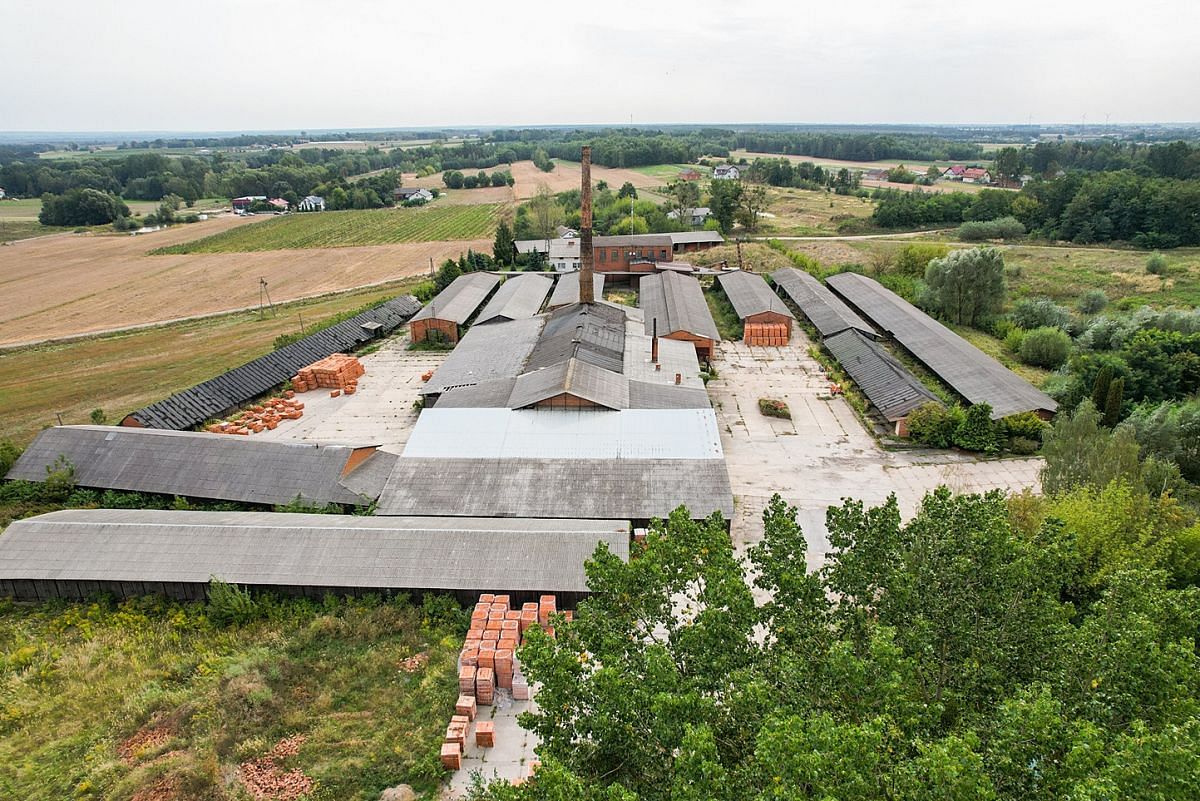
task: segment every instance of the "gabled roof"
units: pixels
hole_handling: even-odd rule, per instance
[[[606,304],[595,303],[565,306],[550,313],[541,334],[526,363],[525,373],[561,364],[572,358],[618,373],[622,371],[625,336],[625,315],[622,310]]]
[[[1056,411],[1057,402],[946,327],[870,278],[854,273],[839,273],[827,279],[830,287],[885,331],[970,403],[987,403],[992,406],[994,419],[1025,411]]]
[[[387,472],[374,483],[358,480],[353,491],[342,482],[376,460],[381,463],[394,461],[395,455],[375,451],[375,447],[276,441],[229,435],[104,426],[62,426],[44,430],[24,452],[6,478],[42,482],[61,455],[74,469],[74,480],[81,487],[166,494],[208,499],[267,504],[287,504],[299,498],[314,504],[336,503],[366,505],[378,495]],[[368,455],[364,463],[350,457]],[[373,468],[362,476],[376,475]]]
[[[720,274],[716,279],[729,299],[740,319],[744,320],[756,314],[772,312],[791,318],[793,315],[786,305],[771,289],[761,275],[739,270]]]
[[[251,512],[208,512],[94,509],[61,511],[13,522],[0,539],[0,594],[29,598],[57,597],[65,582],[108,582],[147,584],[150,592],[181,584],[207,584],[211,577],[254,587],[325,587],[338,589],[549,592],[587,592],[584,564],[601,542],[622,559],[628,558],[628,523],[622,520],[545,520],[456,517],[383,517]]]
[[[579,303],[579,271],[560,274],[554,288],[547,306],[548,311],[563,306]],[[603,273],[593,272],[593,297],[598,300],[603,297],[603,291],[605,278]]]
[[[672,272],[662,272],[641,277],[639,285],[639,305],[644,310],[645,334],[652,334],[654,327],[653,321],[657,319],[657,333],[661,336],[682,332],[719,341],[720,337],[699,283],[695,278]]]
[[[818,330],[823,337],[828,337],[852,327],[870,336],[876,336],[874,330],[840,298],[807,272],[788,267],[779,270],[772,274],[772,279]]]
[[[411,321],[430,319],[446,320],[462,325],[466,323],[500,282],[499,277],[488,273],[475,272],[461,275],[457,278],[414,316]]]
[[[721,243],[725,241],[720,233],[715,231],[691,231],[689,232],[677,232],[668,234],[673,244],[677,244]]]
[[[826,339],[822,342],[871,403],[890,422],[905,418],[910,411],[929,402],[939,402],[938,398],[916,378],[878,342],[853,329],[848,329]]]
[[[497,322],[469,330],[430,379],[420,389],[421,395],[435,395],[496,380],[513,380],[520,374],[530,353],[536,344],[545,321],[545,317],[540,316],[525,319]]]
[[[629,408],[629,382],[624,375],[588,363],[576,358],[570,358],[565,362],[532,372],[526,372],[517,378],[508,406],[515,409],[525,408],[564,394],[613,410]]]
[[[531,318],[540,311],[542,304],[553,285],[553,277],[534,273],[526,273],[506,279],[480,313],[475,324],[497,321]]]

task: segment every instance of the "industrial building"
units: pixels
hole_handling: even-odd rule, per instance
[[[614,273],[651,273],[656,262],[671,262],[680,254],[710,249],[724,242],[723,237],[716,231],[691,231],[654,234],[595,236],[592,241],[593,264],[595,272]],[[544,253],[548,261],[558,271],[576,270],[580,267],[582,240],[576,236],[543,239],[517,240],[514,244],[517,254]]]
[[[907,436],[907,418],[910,412],[930,402],[940,403],[939,399],[878,342],[855,329],[847,329],[823,340],[823,345],[838,362],[884,420],[893,425],[897,436]]]
[[[774,293],[761,275],[739,270],[719,274],[716,281],[729,300],[743,325],[743,340],[748,346],[764,345],[781,346],[787,344],[791,336],[794,316],[783,301]]]
[[[699,358],[705,361],[711,360],[720,337],[700,284],[695,278],[669,271],[643,277],[639,284],[639,303],[643,313],[646,334],[692,343]]]
[[[532,317],[539,312],[554,284],[553,278],[536,273],[524,273],[505,280],[476,318],[475,323],[480,324],[498,321],[508,321]]]
[[[500,278],[493,274],[478,272],[459,276],[410,320],[410,336],[414,343],[437,340],[456,344],[462,335],[464,328],[500,283]]]
[[[0,540],[0,596],[26,600],[81,600],[102,592],[121,598],[154,593],[182,600],[203,600],[211,577],[258,591],[319,598],[326,595],[451,593],[466,604],[483,591],[508,592],[519,602],[553,592],[569,607],[588,592],[583,564],[601,543],[620,558],[628,558],[629,528],[625,520],[557,520],[375,517],[261,512],[207,512],[97,509],[54,512],[13,522]]]
[[[559,276],[547,305],[547,310],[553,310],[557,308],[579,302],[579,278],[577,272],[573,273],[565,273]],[[602,273],[593,273],[593,297],[599,299],[603,297],[605,278]]]
[[[848,329],[854,329],[869,337],[878,336],[872,327],[838,297],[811,274],[791,267],[775,271],[771,276],[773,281],[817,330],[822,337],[830,337]]]
[[[1048,419],[1058,408],[1053,399],[937,321],[870,278],[859,274],[847,272],[830,276],[827,280],[830,288],[876,326],[897,342],[970,404],[988,403],[995,419],[1031,410]]]

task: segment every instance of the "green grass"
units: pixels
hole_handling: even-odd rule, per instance
[[[117,422],[126,414],[271,351],[276,336],[298,332],[301,314],[307,331],[326,318],[410,291],[419,278],[277,306],[277,316],[260,319],[255,312],[236,313],[140,330],[0,352],[0,439],[26,445],[42,428],[56,423],[60,413],[65,424],[87,424],[91,410],[101,407],[110,422]]]
[[[1003,348],[1003,343],[994,336],[970,327],[949,325],[949,327],[975,347],[1002,363],[1009,369],[1034,385],[1040,387],[1045,379],[1049,376],[1050,372],[1037,367],[1026,365],[1016,359]]]
[[[201,239],[151,251],[151,255],[205,253],[248,252],[276,250],[338,247],[484,238],[493,235],[503,205],[493,204],[345,211],[290,215],[270,218],[263,222],[238,227]]]
[[[710,168],[697,165],[683,164],[659,164],[631,168],[633,171],[659,179],[665,183],[677,179],[680,173],[689,170],[695,170],[705,177],[711,173]]]
[[[238,764],[265,756],[282,737],[304,736],[298,753],[279,762],[283,770],[299,769],[317,783],[308,798],[375,801],[385,787],[406,782],[422,793],[436,792],[442,775],[436,755],[457,694],[455,659],[461,633],[446,627],[424,627],[422,611],[404,603],[375,601],[270,602],[265,619],[226,628],[210,619],[207,606],[145,599],[121,603],[19,605],[0,600],[0,794],[6,798],[51,801],[74,798],[125,801],[157,784],[176,788],[171,798],[204,799],[249,798],[237,785]],[[125,756],[118,750],[133,734],[161,728],[163,739]],[[403,659],[425,653],[429,662],[409,673],[399,668]]]
[[[45,226],[35,220],[0,219],[0,243],[9,242],[60,233],[73,231],[74,227]]]
[[[741,321],[728,298],[720,290],[710,289],[704,293],[721,338],[727,341],[737,341],[742,339],[743,331],[743,326]]]

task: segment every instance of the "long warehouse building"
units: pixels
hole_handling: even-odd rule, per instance
[[[496,321],[508,321],[533,317],[541,310],[542,305],[553,286],[554,282],[552,277],[535,273],[524,273],[506,279],[477,317],[475,324],[483,324]]]
[[[311,597],[373,593],[450,593],[467,603],[483,592],[509,592],[518,603],[552,592],[569,608],[588,593],[584,563],[601,543],[621,559],[628,559],[629,527],[625,521],[375,517],[259,512],[207,512],[97,509],[60,511],[13,522],[0,539],[0,596],[39,602],[54,599],[81,600],[102,592],[122,597],[156,594],[183,600],[203,600],[211,577],[256,591]]]
[[[410,336],[414,343],[425,342],[435,337],[453,344],[458,342],[464,328],[500,283],[499,277],[488,273],[476,272],[459,276],[413,317],[410,322]]]
[[[783,301],[773,292],[761,275],[740,270],[720,274],[716,281],[729,300],[743,325],[743,340],[747,346],[766,345],[785,346],[791,337],[794,316]]]
[[[972,404],[986,403],[991,406],[994,420],[1030,410],[1048,418],[1057,410],[1057,403],[1050,397],[937,321],[870,278],[856,273],[846,272],[831,276],[826,280],[833,291],[901,345],[962,397]]]
[[[771,275],[774,282],[818,331],[822,337],[830,337],[848,329],[855,329],[868,336],[878,337],[874,329],[829,289],[809,273],[789,267],[777,271]]]
[[[907,418],[910,412],[930,402],[940,403],[939,399],[904,367],[901,363],[878,342],[855,329],[848,329],[823,340],[823,345],[838,362],[884,419],[895,426],[897,436],[907,436]]]

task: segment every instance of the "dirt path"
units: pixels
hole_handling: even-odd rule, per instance
[[[919,231],[862,235],[798,236],[755,236],[750,239],[757,241],[777,240],[784,241],[852,241],[882,239],[905,239],[940,233],[955,229],[949,228],[947,229],[932,229]]]

